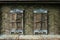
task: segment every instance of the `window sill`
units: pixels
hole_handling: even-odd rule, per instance
[[[58,35],[2,35],[1,34],[0,39],[42,39],[45,38],[43,39],[49,38],[47,39],[56,38],[60,39],[60,36]]]

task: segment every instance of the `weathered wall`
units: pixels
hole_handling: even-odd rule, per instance
[[[3,7],[1,11],[2,11],[2,26],[3,30],[2,28],[2,33],[7,34],[9,34],[9,28],[10,30],[9,22],[9,18],[10,20],[9,15],[10,14],[8,14],[10,9],[8,8],[10,7]]]
[[[48,12],[49,16],[49,34],[58,34],[58,25],[60,27],[58,24],[60,23],[60,20],[58,16],[59,14],[59,7],[58,6],[50,5],[20,5],[15,7],[18,8],[25,9],[25,34],[31,34],[29,35],[33,34],[33,11],[32,13],[33,9],[38,9],[41,8],[46,9],[50,12]],[[2,25],[3,29],[1,29],[5,31],[6,28],[6,33],[10,33],[7,31],[12,27],[7,25],[10,25],[9,22],[5,22],[5,21],[9,21],[10,17],[9,19],[9,14],[8,14],[10,9],[12,6],[8,7],[9,6],[3,6],[2,9],[2,21],[3,19]],[[15,6],[13,6],[13,7],[14,7]],[[58,22],[57,23],[57,21],[58,21]]]

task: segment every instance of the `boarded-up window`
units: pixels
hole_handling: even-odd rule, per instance
[[[47,32],[48,30],[47,31],[48,26],[48,22],[47,18],[48,20],[47,15],[47,10],[41,9],[36,9],[38,10],[34,10],[34,34],[47,34]]]
[[[14,9],[10,11],[11,20],[10,21],[12,25],[12,28],[11,33],[15,32],[13,33],[18,34],[23,34],[23,10],[18,9]],[[15,28],[15,31],[12,30]]]

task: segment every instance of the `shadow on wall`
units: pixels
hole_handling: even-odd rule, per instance
[[[57,27],[58,31],[57,29],[59,36],[60,34],[60,9],[59,7],[58,19],[58,29]]]
[[[0,9],[0,34],[2,34],[2,30],[1,32],[2,28],[2,13]]]

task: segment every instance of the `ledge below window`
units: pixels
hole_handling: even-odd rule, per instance
[[[60,36],[58,35],[0,35],[0,39],[60,39]]]

